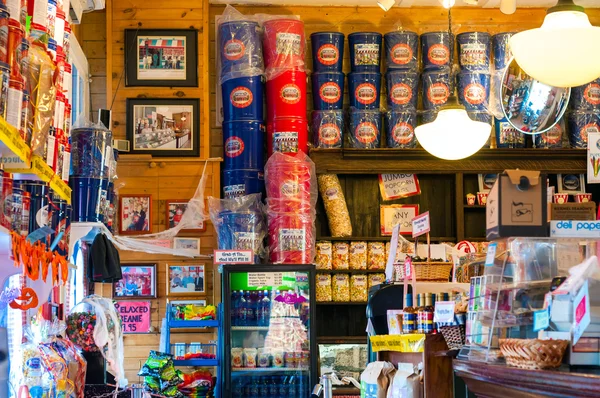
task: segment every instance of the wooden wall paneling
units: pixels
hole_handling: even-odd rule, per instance
[[[464,179],[464,175],[460,173],[455,173],[455,201],[456,227],[456,236],[457,242],[463,241],[465,237],[464,212],[464,196],[463,191]]]

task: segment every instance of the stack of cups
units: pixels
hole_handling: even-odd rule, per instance
[[[454,80],[452,74],[452,65],[454,46],[454,36],[445,31],[423,33],[420,37],[420,42],[423,73],[421,76],[422,84],[422,93],[423,111],[422,124],[432,122],[437,116],[437,110],[447,103],[454,90]]]
[[[350,107],[350,143],[352,148],[379,148],[381,143],[381,116],[380,105],[381,75],[380,70],[382,39],[382,34],[371,32],[359,32],[348,35],[351,67],[351,72],[348,76]]]
[[[294,155],[301,151],[306,153],[308,137],[307,110],[306,97],[307,91],[306,84],[307,80],[304,65],[305,42],[303,21],[295,19],[274,19],[264,22],[264,48],[267,83],[267,143],[268,157],[277,152]]]
[[[492,117],[489,111],[490,85],[490,69],[491,37],[489,33],[483,32],[466,32],[457,35],[458,52],[460,71],[457,78],[458,92],[458,97],[459,101],[466,109],[471,119],[489,124],[491,131]]]
[[[568,116],[569,136],[569,141],[572,148],[587,148],[587,134],[600,132],[600,78],[595,80],[579,87],[574,87],[571,89],[570,112]]]
[[[386,74],[387,92],[387,103],[388,111],[385,116],[386,136],[387,148],[416,148],[416,138],[414,132],[416,126],[419,73],[418,72],[418,36],[415,32],[403,31],[386,33],[384,37],[387,70]]]
[[[342,65],[344,46],[344,34],[336,32],[318,32],[311,35],[312,52],[314,73],[312,75],[312,91],[314,110],[312,114],[312,129],[314,145],[318,148],[341,148],[343,141],[343,110],[344,80],[345,76],[342,72]]]
[[[245,195],[264,192],[264,136],[265,132],[263,104],[264,70],[258,22],[246,20],[235,20],[222,23],[219,27],[219,43],[221,64],[220,77],[224,118],[223,132],[225,167],[223,171],[223,194],[225,198],[233,198]]]

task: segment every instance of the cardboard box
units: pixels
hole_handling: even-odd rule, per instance
[[[547,212],[547,176],[537,171],[513,170],[507,170],[500,175],[489,193],[486,208],[486,236],[488,240],[492,240],[504,237],[549,237],[549,230]]]
[[[569,203],[561,204],[551,203],[551,220],[555,220],[559,221],[566,220],[596,220],[596,206],[595,202],[588,202],[584,203]]]

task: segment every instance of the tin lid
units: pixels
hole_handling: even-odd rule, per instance
[[[59,18],[66,19],[66,15],[65,12],[60,9],[58,9],[56,13],[57,18]]]
[[[0,70],[9,71],[11,70],[10,65],[6,63],[0,62]]]
[[[40,24],[34,23],[32,23],[31,26],[31,31],[37,30],[42,32],[47,33],[48,31],[47,27]]]
[[[11,18],[9,21],[9,29],[17,29],[24,33],[24,29],[21,23],[17,20]]]
[[[70,34],[71,30],[70,24],[69,22],[65,20],[65,26],[64,28],[65,32],[69,32]]]
[[[0,2],[0,16],[1,14],[5,14],[7,15],[2,15],[2,17],[7,18],[9,13],[8,7],[3,3]]]

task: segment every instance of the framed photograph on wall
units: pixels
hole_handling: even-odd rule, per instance
[[[152,212],[152,199],[151,195],[144,195],[124,194],[119,197],[120,204],[119,208],[120,232],[121,235],[137,235],[150,234],[152,231],[152,220],[151,216]]]
[[[121,268],[122,270],[122,278],[120,281],[113,283],[114,295],[115,299],[143,298],[156,298],[156,264],[123,264]]]
[[[171,29],[167,30],[149,29],[125,29],[125,83],[127,87],[143,86],[166,87],[198,87],[198,47],[197,43],[198,31],[194,29]]]
[[[173,249],[178,250],[189,252],[189,254],[196,255],[200,256],[200,238],[188,237],[175,237],[173,243]]]
[[[400,223],[400,234],[405,235],[412,235],[412,219],[416,217],[419,213],[419,204],[413,204],[403,205],[397,204],[390,205],[380,205],[380,220],[381,236],[391,236],[395,225]]]
[[[585,174],[557,174],[558,189],[558,193],[564,193],[574,195],[585,193]]]
[[[130,141],[131,153],[136,154],[148,154],[159,157],[199,157],[200,144],[199,99],[132,99],[126,100],[127,115],[126,138]]]
[[[166,221],[167,229],[175,228],[181,221],[183,214],[187,210],[189,201],[185,200],[166,200]],[[206,230],[206,225],[203,220],[198,219],[194,221],[196,226],[195,228],[187,228],[182,231],[190,231],[201,232]]]
[[[173,265],[167,264],[167,295],[184,295],[205,294],[205,269],[204,264],[192,265]]]

